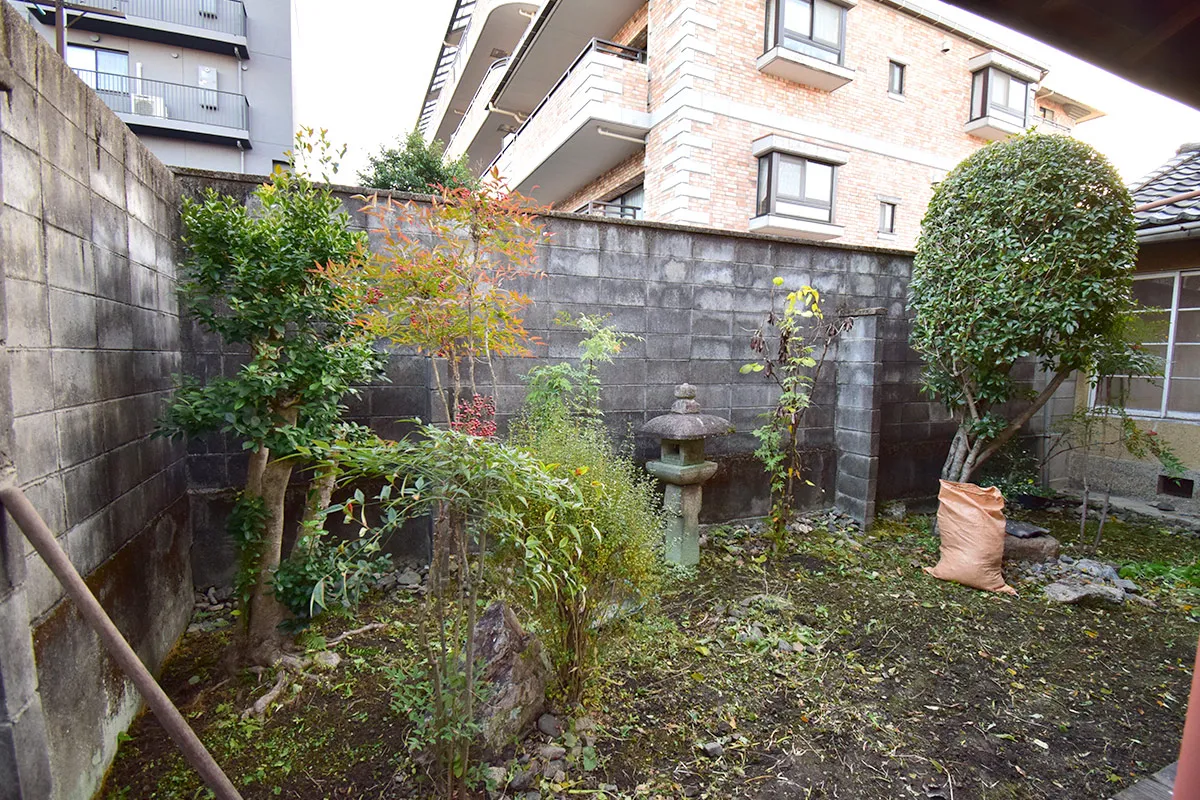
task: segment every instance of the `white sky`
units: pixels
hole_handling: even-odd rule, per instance
[[[328,128],[332,141],[350,145],[339,178],[351,183],[371,152],[413,128],[454,0],[357,0],[353,4],[331,3],[326,0],[293,0],[293,87],[296,124]],[[1021,53],[1040,60],[1051,68],[1045,85],[1106,112],[1107,116],[1077,127],[1077,137],[1092,144],[1112,159],[1126,180],[1131,182],[1171,157],[1182,142],[1200,140],[1200,112],[1142,88],[1033,39],[936,0],[918,0],[922,6],[1005,43]]]

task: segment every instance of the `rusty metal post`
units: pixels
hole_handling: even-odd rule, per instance
[[[1198,647],[1179,758],[1173,796],[1177,800],[1200,800],[1200,642]]]
[[[55,538],[52,532],[20,489],[10,485],[0,488],[0,503],[9,513],[61,584],[84,618],[97,633],[109,653],[135,685],[160,722],[193,767],[219,800],[242,800],[241,796],[117,628],[85,583]]]

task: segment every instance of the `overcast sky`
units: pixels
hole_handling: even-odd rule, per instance
[[[363,166],[369,153],[413,128],[454,0],[357,0],[353,4],[330,3],[325,0],[294,0],[293,60],[295,123],[328,128],[333,141],[350,145],[340,178],[353,183],[356,171]],[[1003,42],[1051,67],[1045,85],[1106,112],[1107,116],[1084,124],[1077,129],[1077,137],[1094,145],[1113,161],[1127,181],[1133,181],[1171,157],[1181,143],[1200,139],[1200,112],[1151,92],[1023,35],[936,0],[919,0],[919,5]]]

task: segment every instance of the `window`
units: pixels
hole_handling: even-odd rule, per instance
[[[1029,84],[1023,80],[994,67],[990,67],[974,72],[972,79],[971,112],[970,121],[989,116],[996,116],[1021,127],[1025,127]]]
[[[639,219],[643,218],[644,198],[644,186],[640,184],[620,195],[608,201],[590,201],[579,208],[573,213],[604,216],[613,218],[632,219]]]
[[[835,64],[842,64],[844,55],[845,7],[830,0],[766,0],[765,50],[769,51],[779,46]]]
[[[896,231],[896,219],[897,203],[890,201],[881,201],[880,208],[879,232],[883,233],[894,234]]]
[[[835,165],[776,152],[760,156],[758,168],[758,190],[757,215],[776,214],[832,223],[832,212],[835,182]]]
[[[1110,397],[1123,398],[1126,409],[1142,415],[1200,420],[1200,271],[1180,271],[1135,278],[1133,293],[1140,307],[1138,313],[1142,327],[1142,347],[1164,361],[1164,376],[1151,379],[1138,376],[1115,377],[1110,386],[1096,387],[1095,403],[1102,406]]]
[[[1042,118],[1050,122],[1055,122],[1055,112],[1053,109],[1046,107],[1040,107],[1040,114]]]
[[[129,93],[129,62],[128,53],[110,50],[72,45],[67,45],[66,62],[88,86],[100,92]]]
[[[905,95],[906,65],[895,61],[889,61],[889,85],[888,89],[889,93],[897,95]]]

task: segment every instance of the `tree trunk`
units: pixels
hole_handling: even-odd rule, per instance
[[[279,625],[284,620],[285,610],[274,596],[271,583],[275,571],[280,564],[284,527],[284,515],[286,492],[293,468],[293,460],[271,460],[264,455],[261,471],[252,457],[253,472],[248,475],[246,492],[251,493],[256,489],[262,498],[267,517],[264,526],[257,580],[250,599],[246,636],[243,647],[243,659],[250,663],[265,666],[272,666],[282,653]],[[278,414],[288,424],[295,424],[298,414],[295,408],[285,406]]]
[[[340,471],[336,463],[328,462],[319,466],[311,482],[304,516],[301,522],[301,536],[320,519],[330,504]]]

